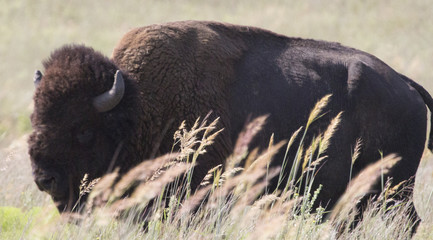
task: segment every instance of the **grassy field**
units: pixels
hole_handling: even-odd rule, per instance
[[[0,0],[0,80],[0,181],[2,185],[0,191],[0,238],[11,239],[30,238],[28,234],[30,230],[44,227],[36,224],[58,218],[47,195],[39,192],[32,181],[30,166],[27,154],[25,136],[31,129],[28,117],[32,110],[33,78],[34,69],[42,69],[41,63],[55,48],[68,43],[81,43],[91,46],[109,56],[116,43],[125,32],[132,28],[155,23],[190,19],[219,21],[261,27],[291,36],[336,41],[369,52],[383,60],[396,70],[422,84],[429,92],[433,94],[433,73],[431,69],[433,62],[433,7],[430,1],[424,0],[347,1],[343,0],[323,1],[312,0],[298,1],[271,1],[181,0],[153,0],[145,1],[131,0],[119,1],[112,0],[100,1],[69,0],[65,1],[43,0],[39,1],[25,0]],[[430,224],[423,224],[420,229],[431,229],[433,203],[432,199],[433,165],[433,158],[427,156],[421,165],[416,187],[418,200],[414,202],[430,220]],[[133,236],[140,229],[135,228],[111,237],[116,239],[122,236]],[[124,223],[111,223],[114,230],[122,229]],[[87,228],[82,228],[80,235],[70,235],[78,238],[83,236]],[[77,233],[73,226],[62,231]],[[95,239],[99,235],[95,234],[84,238]],[[252,229],[238,229],[246,232]],[[218,239],[224,237],[214,235]]]
[[[94,185],[88,180],[83,180],[80,189],[92,189],[84,214],[59,215],[47,195],[37,191],[29,178],[30,170],[26,162],[24,138],[16,140],[5,152],[9,152],[1,171],[4,188],[0,189],[1,202],[5,204],[0,207],[0,239],[391,239],[410,239],[412,222],[409,216],[410,202],[393,201],[393,193],[400,190],[386,184],[381,195],[371,202],[363,213],[363,220],[355,225],[356,203],[380,175],[398,161],[397,157],[389,156],[370,166],[357,177],[353,179],[348,189],[336,206],[329,217],[325,217],[323,208],[312,209],[317,189],[310,189],[300,192],[301,184],[307,186],[313,181],[316,169],[315,165],[326,153],[327,142],[338,123],[338,116],[321,137],[310,146],[301,148],[302,174],[299,178],[301,182],[293,181],[294,185],[281,192],[272,192],[256,199],[265,187],[261,178],[278,174],[279,170],[267,168],[269,162],[277,151],[285,147],[287,142],[272,143],[266,151],[259,153],[252,151],[248,153],[245,147],[253,133],[260,129],[263,119],[258,118],[251,123],[234,153],[228,159],[226,169],[219,168],[209,171],[210,180],[203,181],[201,190],[190,195],[187,185],[176,183],[182,181],[181,175],[192,170],[192,164],[207,146],[211,145],[216,133],[215,123],[194,125],[193,129],[181,128],[175,139],[182,147],[179,155],[169,155],[143,162],[117,181],[115,172],[102,178]],[[432,224],[433,210],[431,206],[433,190],[430,183],[433,179],[431,165],[433,158],[425,158],[417,175],[414,201],[422,220],[414,239],[432,239]],[[179,199],[177,194],[164,195],[164,189],[171,184],[175,186],[169,188],[187,192],[186,199]],[[150,206],[145,223],[135,217]],[[251,160],[241,169],[238,162],[245,157]],[[207,132],[203,137],[197,138],[199,132]],[[310,149],[318,149],[317,155],[313,153]],[[311,111],[318,116],[322,111]],[[12,169],[21,168],[19,174]],[[152,205],[148,205],[152,199],[156,199]],[[85,190],[81,190],[82,194],[87,194]],[[301,132],[294,137],[303,135]]]

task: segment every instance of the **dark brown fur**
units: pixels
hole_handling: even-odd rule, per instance
[[[308,114],[317,100],[329,93],[333,95],[325,116],[313,125],[308,138],[326,127],[332,117],[343,111],[343,119],[328,151],[329,157],[317,176],[316,181],[325,185],[319,200],[333,204],[344,190],[349,177],[350,155],[357,138],[362,138],[364,142],[362,154],[354,168],[355,173],[379,157],[378,149],[386,154],[396,152],[404,158],[390,175],[399,181],[414,175],[424,148],[426,125],[426,110],[423,99],[431,99],[427,92],[420,93],[409,85],[414,85],[376,58],[366,53],[334,43],[285,37],[262,29],[209,22],[186,21],[157,25],[134,29],[125,35],[114,50],[112,58],[108,59],[88,47],[73,45],[56,50],[44,64],[45,73],[35,94],[35,108],[32,118],[34,131],[29,140],[31,158],[36,179],[45,176],[54,176],[55,186],[49,190],[60,210],[71,208],[71,202],[77,200],[78,182],[86,172],[92,177],[98,177],[111,170],[111,166],[119,166],[124,171],[153,155],[167,152],[171,149],[173,133],[183,119],[190,123],[200,116],[204,116],[210,111],[221,117],[220,126],[225,129],[205,156],[199,159],[192,184],[197,185],[210,167],[223,163],[247,118],[270,113],[269,123],[253,145],[265,147],[271,133],[275,133],[276,140],[287,139],[300,125],[305,125]],[[114,74],[119,68],[124,74],[126,85],[124,98],[113,110],[99,114],[90,104],[94,97],[110,89]],[[90,131],[92,135],[91,141],[83,144],[78,141]],[[274,162],[280,165],[282,158],[280,154]],[[113,159],[116,149],[120,150],[119,155]]]

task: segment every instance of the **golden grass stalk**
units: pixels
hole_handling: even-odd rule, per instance
[[[199,140],[200,145],[198,147],[194,152],[193,156],[193,160],[192,163],[195,164],[195,162],[199,155],[206,153],[206,152],[205,148],[213,144],[216,138],[224,129],[221,129],[213,133],[209,136],[207,136],[204,134],[200,142]],[[208,129],[215,129],[212,127],[208,127],[210,128],[204,128],[207,130],[205,130],[206,132],[210,130]]]
[[[256,135],[262,129],[266,122],[268,115],[264,115],[256,118],[247,124],[239,135],[234,148],[233,153],[228,158],[226,162],[226,168],[225,166],[226,171],[233,168],[239,164],[246,156],[248,152],[248,146]]]
[[[284,140],[276,144],[271,147],[269,147],[267,151],[259,156],[246,170],[247,172],[251,172],[255,170],[256,169],[266,169],[267,164],[271,161],[274,155],[277,154],[281,147],[285,145],[287,142]]]
[[[331,213],[330,218],[331,221],[338,224],[344,220],[355,208],[357,203],[369,192],[372,186],[382,174],[386,174],[392,166],[394,166],[401,158],[393,154],[391,154],[380,160],[370,165],[363,170],[351,181],[344,194],[340,198]]]
[[[246,169],[250,167],[251,165],[255,160],[258,157],[259,153],[259,147],[258,149],[257,147],[253,149],[248,155],[245,161],[244,168]]]
[[[183,217],[188,215],[189,214],[201,204],[202,204],[205,199],[209,194],[211,190],[212,186],[213,185],[208,185],[204,187],[195,192],[191,197],[185,200],[182,204],[182,206],[179,212],[179,217]]]
[[[362,139],[360,138],[358,138],[355,145],[354,150],[354,152],[352,156],[352,160],[351,162],[353,166],[355,162],[359,157],[361,153],[362,143]]]
[[[112,193],[112,189],[115,182],[118,177],[118,173],[119,169],[115,169],[112,173],[109,173],[103,176],[93,188],[89,195],[86,206],[87,210],[87,211],[91,211],[94,207],[101,207],[105,205],[110,197]]]
[[[317,102],[310,114],[306,125],[306,128],[308,128],[312,123],[323,115],[322,113],[323,109],[327,106],[332,95],[333,94],[330,94],[326,95]]]
[[[223,129],[217,131],[208,136],[210,133],[216,129],[219,118],[217,118],[209,124],[207,124],[208,119],[212,112],[209,112],[200,123],[200,117],[196,120],[189,131],[186,127],[186,123],[187,122],[183,121],[174,135],[174,145],[180,143],[180,154],[178,157],[179,160],[184,159],[191,154],[194,153],[195,158],[199,155],[204,153],[204,148],[207,146],[212,144],[217,136]],[[201,139],[202,140],[198,140],[198,137],[201,132],[203,132]],[[195,151],[194,147],[199,143],[200,143],[199,147]]]
[[[200,127],[205,129],[205,131],[203,135],[202,139],[206,139],[210,141],[214,140],[216,136],[216,135],[214,132],[211,136],[207,137],[212,131],[216,129],[217,126],[216,126],[220,118],[218,117],[208,125],[206,125],[207,121],[203,121]],[[221,129],[218,131],[222,131],[222,129]],[[204,118],[207,119],[208,117]]]
[[[207,172],[206,176],[205,176],[200,184],[200,186],[208,186],[206,185],[210,184],[210,180],[214,178],[217,173],[215,172],[220,171],[221,171],[222,165],[223,164],[220,164],[211,169]]]
[[[267,185],[267,181],[256,181],[254,184],[239,186],[234,189],[233,194],[234,192],[234,197],[236,200],[236,202],[231,211],[235,214],[242,212],[245,208],[246,207],[251,205],[264,191]],[[277,172],[275,171],[271,172],[275,174],[276,176]],[[265,172],[264,174],[261,176],[264,176]]]
[[[208,125],[207,124],[207,120],[211,113],[210,111],[201,123],[197,129],[198,123],[198,119],[190,131],[183,130],[184,134],[191,136],[191,139],[196,138],[198,134],[204,131],[203,136],[202,134],[201,140],[194,141],[193,145],[181,147],[181,151],[180,154],[183,155],[182,159],[186,158],[186,162],[192,164],[190,169],[187,170],[186,187],[182,190],[190,191],[190,184],[192,180],[195,165],[199,155],[206,153],[206,148],[214,143],[216,138],[224,129],[218,130],[212,133],[216,129],[219,118],[217,118]],[[193,147],[197,142],[199,145],[194,151]],[[189,159],[189,153],[192,153],[192,160]],[[185,156],[182,151],[186,151],[187,153]],[[182,143],[183,139],[181,137],[180,142]]]
[[[303,128],[303,126],[302,126],[296,130],[291,136],[289,141],[287,145],[287,149],[289,149],[293,144],[296,138],[299,134],[299,133]]]
[[[129,197],[118,200],[112,203],[106,210],[114,216],[117,216],[121,213],[130,209],[137,207],[141,208],[146,206],[152,200],[161,195],[164,191],[167,185],[183,174],[189,169],[191,164],[185,163],[177,163],[176,165],[166,170],[155,180],[145,181],[141,183],[134,189],[133,193]]]
[[[83,191],[84,193],[84,190],[88,184],[88,175],[86,172],[80,182],[79,191],[80,189],[80,195]]]
[[[194,148],[199,142],[198,138],[197,140],[197,135],[204,130],[206,129],[202,128],[199,128],[200,116],[194,123],[190,130],[187,130],[185,121],[183,121],[174,135],[174,141],[175,141],[173,146],[179,143],[180,154],[177,158],[179,161],[183,159],[187,159],[188,161],[188,156],[196,152]],[[202,125],[207,122],[207,121],[206,117],[202,122],[201,126]]]
[[[302,126],[292,134],[288,143],[286,149],[282,164],[279,176],[278,183],[278,185],[279,187],[282,182],[282,180],[284,176],[284,172],[286,168],[288,161],[288,153],[296,138],[299,134],[299,133],[303,128]],[[302,139],[301,142],[300,144],[302,144]],[[299,152],[299,147],[298,150]],[[292,166],[294,166],[293,164]],[[292,174],[291,172],[290,174]]]
[[[260,218],[260,221],[256,224],[261,227],[256,227],[249,237],[249,239],[255,240],[264,239],[274,239],[279,233],[279,231],[276,231],[276,226],[279,226],[284,225],[287,221],[287,217],[283,215],[277,215],[272,217],[268,216],[263,218]]]
[[[131,196],[131,199],[134,199],[138,203],[142,203],[150,200],[154,198],[159,195],[167,184],[171,182],[177,177],[181,176],[184,173],[190,168],[191,164],[185,163],[179,163],[175,166],[168,169],[159,177],[155,180],[141,183],[135,190]]]
[[[353,167],[356,161],[359,157],[361,153],[362,143],[362,139],[360,138],[358,138],[355,145],[351,160],[350,170],[349,175],[349,182],[351,181],[352,177]]]
[[[259,200],[255,201],[252,207],[255,208],[259,209],[263,209],[268,206],[272,203],[279,199],[280,198],[276,195],[278,194],[267,194],[260,198]]]
[[[294,208],[299,204],[301,198],[297,198],[293,199],[290,198],[291,192],[288,192],[279,197],[274,194],[266,195],[254,203],[253,206],[246,217],[248,219],[256,219],[256,227],[254,231],[249,235],[249,239],[268,239],[273,238],[280,239],[284,238],[285,232],[289,227],[287,223],[290,218]]]
[[[387,196],[397,194],[399,189],[401,188],[399,187],[405,186],[403,185],[407,183],[407,180],[404,180],[394,186],[389,188],[387,188],[386,194]]]
[[[239,209],[255,200],[268,184],[265,178],[266,173],[270,179],[276,176],[279,172],[279,168],[273,168],[268,171],[267,167],[272,158],[286,142],[282,141],[277,144],[270,147],[263,153],[245,170],[230,178],[224,177],[225,181],[220,188],[212,192],[210,198],[209,202],[213,203],[213,207],[218,205],[216,203],[226,198],[230,195],[236,198],[239,198],[237,205]],[[230,176],[233,175],[230,171],[241,169],[234,168],[229,171],[222,174]]]
[[[332,119],[331,122],[324,133],[320,144],[319,151],[319,155],[323,154],[328,148],[330,144],[332,136],[333,136],[337,129],[341,121],[341,117],[342,113],[341,111],[337,116]]]
[[[92,181],[88,182],[88,174],[86,173],[81,181],[81,183],[79,187],[79,199],[85,195],[91,192],[92,190],[100,180],[100,178],[93,179]],[[78,204],[78,201],[77,202]]]
[[[329,94],[318,101],[311,112],[310,112],[308,120],[302,137],[299,144],[298,149],[296,153],[295,158],[292,164],[286,185],[283,191],[287,191],[290,186],[292,187],[296,180],[296,176],[299,168],[299,164],[302,158],[304,141],[310,126],[312,123],[325,114],[326,113],[322,113],[324,109],[329,102],[330,98],[333,95]],[[287,162],[287,155],[288,151],[286,149],[286,153],[283,161],[282,168],[283,166],[282,173],[285,170]],[[278,181],[278,185],[280,185],[283,177],[281,173]]]
[[[320,157],[315,160],[305,168],[304,172],[310,171],[314,171],[318,165],[320,165],[322,161],[328,157],[328,156],[325,155]]]
[[[320,148],[319,143],[320,139],[318,139],[314,138],[311,144],[307,149],[305,152],[304,157],[304,159],[302,165],[302,173],[304,173],[307,167],[307,164],[310,165],[315,154],[318,147]],[[310,164],[308,164],[309,162]],[[301,176],[302,178],[302,175]]]
[[[218,184],[219,186],[223,183],[228,179],[238,173],[243,171],[245,169],[241,167],[236,167],[231,169],[227,171],[226,171],[222,174],[220,179],[219,180]]]
[[[126,173],[114,187],[114,190],[112,194],[112,200],[120,198],[121,196],[135,184],[147,181],[153,177],[154,179],[156,174],[160,174],[160,170],[162,169],[172,162],[178,157],[178,154],[167,154],[162,156],[161,156],[152,160],[146,160],[141,163]]]
[[[300,145],[298,148],[294,161],[290,170],[290,171],[286,185],[284,189],[284,191],[287,191],[291,185],[292,187],[294,183],[295,185],[296,176],[299,166],[299,164],[301,161],[304,154],[304,149],[303,145]]]

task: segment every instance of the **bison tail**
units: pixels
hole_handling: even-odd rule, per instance
[[[429,109],[431,113],[430,120],[431,124],[430,125],[430,130],[428,144],[427,146],[430,151],[433,151],[433,100],[430,94],[420,85],[414,81],[405,76],[400,74],[401,77],[412,87],[420,94],[424,102],[427,106]]]

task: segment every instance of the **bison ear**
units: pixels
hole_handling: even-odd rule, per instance
[[[33,80],[35,88],[37,88],[39,85],[43,75],[42,74],[39,70],[36,70],[34,74],[34,76]]]
[[[99,113],[100,112],[106,112],[112,109],[122,100],[124,93],[125,88],[123,76],[120,70],[118,70],[115,75],[114,77],[114,81],[111,89],[106,92],[102,93],[101,95],[97,96],[93,99],[93,105]]]

